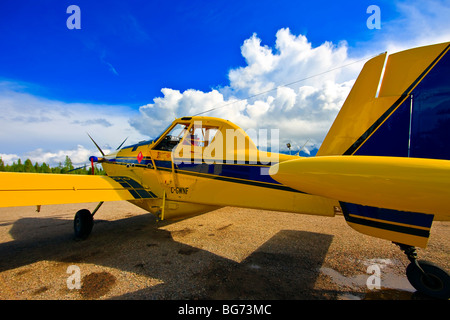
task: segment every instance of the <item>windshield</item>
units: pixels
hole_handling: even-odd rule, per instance
[[[190,124],[177,124],[166,135],[158,144],[154,149],[155,150],[172,151],[178,144],[183,137],[189,125]]]
[[[164,132],[168,131],[167,130],[172,124],[168,125],[156,138],[152,139],[154,141],[158,141],[160,137],[164,134]]]

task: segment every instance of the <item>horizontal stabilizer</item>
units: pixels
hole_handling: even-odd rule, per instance
[[[283,162],[271,167],[269,172],[274,179],[296,190],[345,202],[388,209],[423,213],[435,215],[435,220],[448,220],[450,216],[450,209],[448,205],[448,196],[450,188],[450,162],[445,160],[393,157],[363,156],[326,156],[322,157],[305,158]]]

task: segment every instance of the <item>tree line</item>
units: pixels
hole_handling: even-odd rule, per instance
[[[34,165],[30,159],[26,159],[24,163],[20,158],[15,162],[14,160],[13,165],[5,164],[0,156],[0,172],[18,172],[41,173],[71,174],[79,174],[92,175],[92,170],[90,164],[80,168],[74,168],[72,161],[67,155],[63,164],[60,162],[58,166],[52,167],[44,162],[40,165],[36,161]],[[106,175],[105,171],[101,168],[94,166],[94,175]]]

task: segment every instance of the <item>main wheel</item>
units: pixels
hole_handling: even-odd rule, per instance
[[[83,239],[83,240],[87,238],[91,232],[93,227],[93,219],[92,215],[90,211],[86,209],[82,209],[77,212],[74,219],[74,229],[75,237],[79,239]]]
[[[449,300],[450,296],[450,277],[447,272],[430,262],[421,260],[417,261],[420,266],[425,273],[425,274],[420,270],[414,262],[409,264],[406,270],[406,274],[409,281],[414,288],[420,292],[432,297]]]

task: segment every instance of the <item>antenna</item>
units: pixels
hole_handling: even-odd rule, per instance
[[[299,150],[295,155],[297,155],[298,156],[301,150],[303,150],[306,145],[310,140],[309,138],[304,144],[301,149],[300,147]]]

